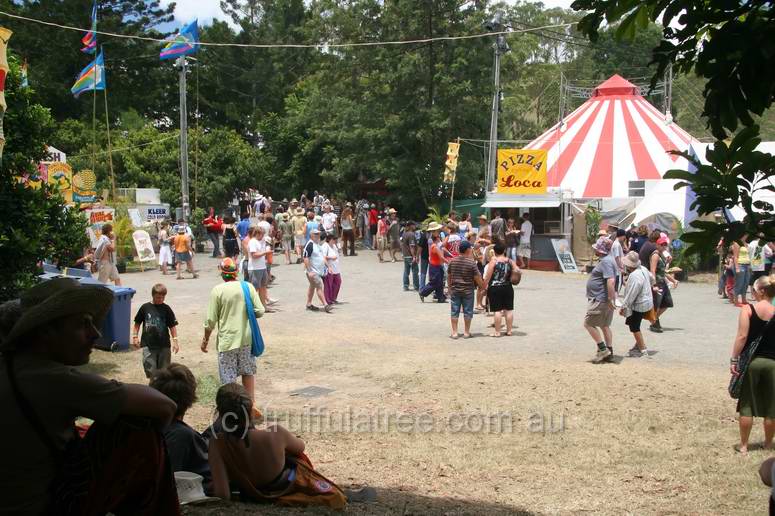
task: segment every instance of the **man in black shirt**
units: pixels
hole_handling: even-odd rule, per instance
[[[168,366],[171,360],[170,345],[170,333],[172,337],[172,350],[176,354],[179,350],[176,327],[178,323],[172,309],[164,302],[167,292],[166,287],[162,284],[157,284],[152,287],[152,302],[143,304],[138,311],[134,319],[133,339],[132,346],[135,349],[143,348],[142,364],[147,378],[151,378],[155,372]],[[137,339],[141,324],[143,328],[142,340]]]
[[[657,248],[656,243],[660,236],[660,230],[653,230],[649,235],[648,241],[643,244],[640,248],[639,253],[639,258],[642,264],[649,264],[651,256]]]

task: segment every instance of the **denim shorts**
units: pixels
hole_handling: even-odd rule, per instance
[[[462,308],[464,319],[469,320],[473,318],[474,308],[474,294],[472,293],[463,296],[456,294],[452,294],[450,298],[451,306],[451,318],[458,318],[460,314],[461,308]]]

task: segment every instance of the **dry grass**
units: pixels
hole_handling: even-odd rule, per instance
[[[684,285],[676,293],[678,306],[668,321],[680,327],[661,336],[648,335],[650,348],[662,351],[653,357],[599,366],[583,361],[593,347],[580,326],[583,310],[583,278],[529,274],[518,292],[518,305],[529,295],[532,304],[519,313],[519,337],[449,341],[445,336],[448,307],[421,305],[412,295],[399,293],[400,264],[386,264],[386,276],[365,273],[373,262],[360,266],[360,258],[346,260],[348,283],[370,287],[344,290],[349,302],[331,315],[305,313],[297,298],[305,279],[283,267],[278,272],[282,280],[271,296],[281,298],[283,310],[262,321],[268,351],[259,361],[256,395],[266,415],[301,414],[316,407],[339,413],[352,409],[354,413],[394,412],[432,418],[439,424],[454,414],[511,413],[513,422],[510,432],[400,432],[395,425],[387,432],[350,432],[298,430],[317,469],[341,485],[368,484],[378,489],[377,504],[348,506],[349,514],[720,514],[763,514],[768,494],[755,473],[767,453],[755,450],[745,457],[732,452],[738,432],[733,403],[725,392],[724,356],[734,330],[735,313],[715,300],[713,287]],[[200,382],[199,400],[186,419],[201,430],[209,423],[217,381],[214,353],[202,354],[198,349],[207,283],[173,282],[168,301],[178,314],[183,351],[174,359],[191,367]],[[92,368],[120,380],[144,382],[139,353],[95,353]],[[281,509],[240,503],[187,508],[189,514],[325,514],[325,509]],[[330,395],[312,399],[288,395],[291,391],[311,384],[335,389]],[[554,418],[554,430],[564,418],[562,431],[536,432],[535,413]],[[617,321],[618,352],[626,349],[622,321]],[[486,331],[485,320],[477,315],[475,332]],[[383,307],[372,302],[379,294],[392,302]],[[708,290],[700,311],[691,305]],[[751,441],[762,439],[758,421]],[[143,278],[149,287],[156,277]]]

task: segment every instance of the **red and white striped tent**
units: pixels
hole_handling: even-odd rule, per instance
[[[614,75],[594,89],[591,98],[557,124],[525,147],[527,149],[548,149],[548,186],[570,192],[573,198],[628,198],[630,181],[661,179],[668,169],[688,167],[685,159],[666,153],[671,150],[687,150],[694,138],[674,123],[640,95],[638,87],[618,75]]]

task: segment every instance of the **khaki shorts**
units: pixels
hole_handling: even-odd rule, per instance
[[[306,275],[309,282],[310,286],[316,289],[323,289],[323,283],[322,279],[318,274],[314,273],[307,273]]]
[[[119,274],[116,265],[106,262],[101,262],[99,266],[98,275],[98,280],[103,283],[107,283],[110,281],[115,281],[119,279]]]
[[[589,300],[585,320],[585,325],[592,327],[609,327],[612,322],[614,314],[614,310],[607,301],[603,302],[595,300]]]

